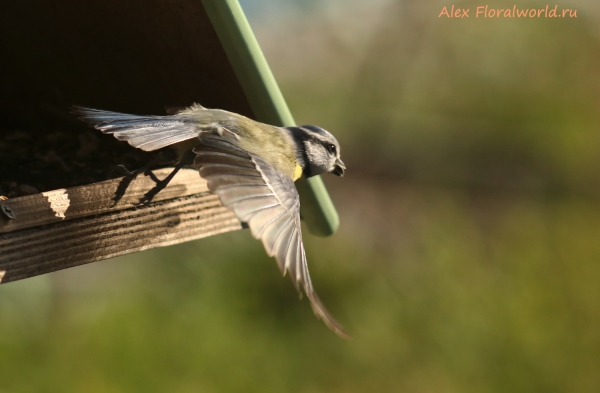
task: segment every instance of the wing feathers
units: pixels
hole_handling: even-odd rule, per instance
[[[263,239],[263,242],[268,240],[270,245],[269,250],[272,250],[275,239],[266,239],[269,237],[265,230],[274,226],[274,222],[281,219],[283,216],[284,224],[289,220],[285,210],[275,200],[275,204],[280,208],[271,210],[273,211],[262,212],[253,216],[248,223],[255,238],[259,239]],[[273,256],[272,254],[268,256]]]
[[[221,138],[217,135],[207,133],[202,136],[201,140],[203,145],[214,148],[210,150],[222,152],[241,157],[249,159],[248,153],[238,147],[227,141]],[[203,150],[198,148],[194,151],[199,150],[197,151]]]
[[[286,274],[285,261],[293,232],[295,228],[292,220],[288,220],[287,224],[275,238],[274,249],[274,255],[281,272],[283,276]]]
[[[118,140],[126,141],[131,145],[146,151],[153,151],[170,145],[197,137],[202,130],[196,125],[188,121],[183,116],[140,116],[80,107],[71,107],[72,112],[81,119],[89,123],[95,128],[107,134],[114,134]]]
[[[239,195],[235,196],[232,195],[228,195],[228,199],[231,206],[238,203],[238,202],[242,202],[248,200],[258,198],[266,198],[275,195],[271,193],[265,194],[260,193],[262,194],[249,195],[245,193],[240,193]]]
[[[275,199],[267,198],[251,198],[236,202],[235,204],[228,204],[225,206],[231,207],[234,211],[240,220],[244,222],[249,222],[253,215],[259,212],[266,213],[263,211],[270,209],[276,210],[280,206]]]
[[[256,171],[251,168],[247,167],[241,167],[236,165],[230,164],[223,164],[220,163],[216,164],[206,164],[202,169],[204,176],[234,176],[251,177],[258,178],[262,180],[262,177]]]
[[[327,311],[314,291],[307,266],[305,252],[302,242],[299,211],[299,198],[292,179],[275,169],[259,157],[250,154],[214,133],[204,133],[199,136],[200,143],[194,150],[196,156],[194,164],[199,167],[201,176],[207,180],[209,189],[218,195],[224,205],[230,207],[241,221],[247,222],[253,236],[261,240],[268,255],[275,257],[279,268],[284,275],[288,272],[297,291],[301,288],[309,299],[315,315],[324,321],[327,326],[342,337],[348,337],[341,326]]]
[[[305,278],[302,274],[303,270],[303,265],[305,261],[302,257],[303,251],[303,247],[302,243],[301,238],[302,237],[298,236],[296,250],[296,255],[295,259],[296,263],[295,265],[296,269],[295,276],[295,280],[301,283],[306,285],[306,284]]]
[[[269,256],[277,256],[277,251],[275,247],[278,237],[281,233],[289,224],[292,220],[283,212],[278,218],[272,220],[261,229],[259,236],[262,240],[264,245],[268,252]]]
[[[223,200],[228,200],[227,204],[223,203],[227,206],[230,206],[234,203],[240,200],[244,199],[244,197],[252,198],[256,198],[268,196],[272,195],[271,190],[266,187],[235,187],[225,188],[221,190],[217,195]],[[210,182],[209,185],[210,188]]]
[[[209,181],[216,187],[225,186],[255,186],[264,187],[264,183],[263,183],[261,178],[244,176],[227,175],[227,176],[219,175],[221,176],[216,176]],[[202,175],[210,171],[203,172]]]
[[[292,282],[297,290],[299,289],[298,282],[294,273],[296,268],[297,258],[298,236],[298,232],[295,228],[291,234],[289,244],[287,248],[287,252],[284,261],[285,270],[290,273]]]
[[[253,163],[246,158],[232,156],[226,153],[213,151],[198,151],[194,163],[197,166],[201,166],[207,164],[223,164],[236,165],[234,166],[249,168],[256,173],[256,171]]]

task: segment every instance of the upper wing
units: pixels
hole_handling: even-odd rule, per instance
[[[198,124],[194,122],[187,116],[141,116],[74,106],[70,108],[73,113],[99,130],[106,134],[113,134],[119,140],[126,141],[131,145],[146,151],[153,151],[170,145],[197,137],[201,130]]]
[[[314,312],[331,329],[342,337],[349,337],[341,326],[324,307],[313,288],[308,269],[302,240],[299,210],[299,196],[292,180],[259,157],[242,150],[214,133],[204,133],[199,136],[200,145],[193,150],[196,155],[194,164],[199,168],[201,176],[207,180],[209,189],[218,195],[224,205],[231,208],[240,220],[247,223],[254,237],[261,240],[269,256],[274,256],[283,274],[289,272],[293,282],[297,289],[301,286],[309,299]]]

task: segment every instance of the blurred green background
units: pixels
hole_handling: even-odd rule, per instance
[[[472,9],[468,19],[438,18],[442,8],[453,3],[380,0],[245,0],[241,3],[298,123],[318,124],[337,135],[348,170],[345,178],[324,178],[341,217],[340,231],[331,238],[316,238],[305,231],[305,243],[313,281],[323,301],[354,337],[350,342],[339,339],[314,317],[306,300],[299,301],[293,287],[247,230],[140,253],[0,286],[0,392],[600,392],[600,2],[577,0],[557,4],[559,8],[577,9],[577,19],[475,19],[474,7],[488,4],[493,8],[513,7],[513,2],[479,3],[467,0],[454,5]],[[521,0],[518,8],[544,8],[548,2]]]

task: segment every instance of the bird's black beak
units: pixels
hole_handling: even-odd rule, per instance
[[[333,170],[331,173],[338,176],[343,177],[346,169],[345,164],[340,160],[342,159],[337,158],[334,169]]]

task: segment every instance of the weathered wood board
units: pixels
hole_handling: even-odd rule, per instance
[[[150,203],[140,205],[139,201],[155,184],[148,176],[140,175],[134,179],[120,178],[85,186],[76,187],[0,201],[0,284],[147,249],[180,243],[242,228],[241,224],[232,211],[222,205],[216,195],[210,194],[204,179],[194,169],[183,169],[175,176],[167,187],[156,195]],[[153,171],[160,180],[170,173],[171,167]]]

